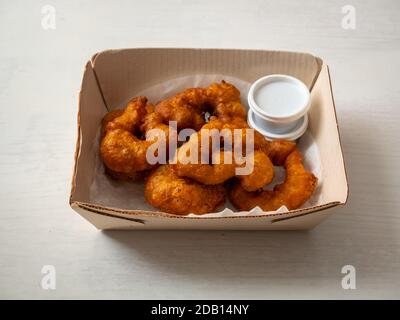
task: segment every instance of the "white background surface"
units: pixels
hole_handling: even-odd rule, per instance
[[[0,1],[0,202],[0,298],[153,298],[158,299],[213,298],[400,298],[400,152],[399,143],[400,1],[218,1],[50,1]],[[309,52],[321,57],[330,67],[350,187],[349,205],[337,209],[327,221],[310,232],[104,232],[98,231],[69,208],[68,201],[76,134],[77,97],[85,63],[93,53],[104,49],[137,46],[159,46],[277,49]],[[42,265],[55,265],[57,273],[57,290],[43,290],[40,285]],[[341,268],[347,264],[354,265],[357,271],[357,290],[343,290]],[[351,4],[356,8],[356,30],[345,30],[341,27],[342,5]],[[46,3],[56,7],[56,30],[43,30],[41,9]]]

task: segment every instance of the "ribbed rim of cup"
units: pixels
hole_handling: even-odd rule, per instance
[[[248,103],[250,108],[260,117],[266,120],[277,123],[285,123],[298,120],[304,115],[306,114],[310,106],[310,93],[308,88],[303,82],[296,78],[288,75],[278,74],[271,74],[258,79],[251,86],[249,90],[248,97]],[[293,83],[301,87],[307,93],[307,97],[306,102],[300,109],[300,110],[288,116],[277,116],[269,114],[267,112],[257,105],[254,98],[254,94],[257,89],[266,82],[274,79],[283,81],[282,80],[286,81],[288,80]]]
[[[304,134],[307,129],[308,125],[308,114],[305,114],[303,119],[303,123],[295,130],[287,133],[273,133],[266,130],[258,127],[253,118],[255,114],[252,110],[248,110],[248,122],[249,126],[259,132],[265,137],[272,140],[274,139],[278,139],[291,140],[293,141],[299,138]]]

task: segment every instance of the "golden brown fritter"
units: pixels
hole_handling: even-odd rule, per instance
[[[306,171],[302,163],[301,155],[297,149],[295,149],[286,157],[284,164],[286,171],[286,177],[283,183],[275,186],[274,190],[265,190],[257,192],[247,192],[238,182],[234,183],[229,192],[229,198],[235,207],[241,211],[248,211],[258,206],[265,211],[273,211],[278,209],[282,206],[286,206],[290,210],[297,209],[309,199],[313,193],[317,185],[317,178],[311,173]]]
[[[205,122],[203,114],[205,111],[205,106],[207,99],[206,90],[202,88],[190,88],[158,103],[155,107],[155,111],[163,117],[164,122],[172,121],[176,121],[178,130],[186,128],[191,128],[198,131]]]
[[[141,140],[128,131],[120,129],[116,129],[107,132],[101,143],[101,155],[105,165],[110,169],[115,172],[127,174],[132,174],[135,172],[149,169],[153,166],[147,162],[146,155],[148,147],[153,143],[151,141]]]
[[[272,182],[274,175],[274,167],[271,161],[267,155],[263,152],[259,150],[256,150],[253,157],[250,156],[248,160],[253,161],[253,170],[251,174],[245,175],[235,175],[240,181],[242,187],[247,191],[255,191],[259,189]]]
[[[191,128],[197,131],[205,124],[204,114],[207,112],[218,117],[221,120],[226,122],[236,117],[245,119],[246,115],[246,109],[241,105],[240,98],[240,92],[231,84],[224,81],[220,83],[213,83],[207,88],[190,88],[158,103],[155,107],[155,111],[163,116],[164,123],[171,121],[176,121],[178,129]]]
[[[124,110],[116,110],[112,111],[106,115],[103,119],[104,131],[106,133],[111,130],[120,129],[131,132],[138,128],[141,120],[146,114],[146,110],[147,98],[143,96],[139,96],[129,101],[129,102]],[[122,114],[118,116],[119,112]]]
[[[145,184],[145,197],[148,203],[162,211],[179,215],[185,215],[190,213],[197,214],[203,214],[215,211],[217,207],[225,202],[225,190],[221,185],[209,186],[204,185],[187,178],[181,178],[177,176],[169,165],[162,165],[154,170],[147,178]]]
[[[107,113],[103,118],[102,121],[101,133],[101,137],[103,137],[105,136],[108,125],[108,123],[112,122],[115,119],[121,116],[124,112],[124,110],[122,109],[117,109]]]
[[[268,141],[267,151],[266,152],[269,157],[273,163],[273,164],[277,166],[281,166],[285,164],[284,163],[289,154],[296,148],[296,143],[292,141],[284,140],[274,140],[272,141]]]
[[[177,175],[181,177],[188,177],[204,184],[211,185],[220,184],[235,176],[239,178],[246,191],[254,191],[271,182],[274,175],[274,170],[273,165],[266,153],[262,150],[269,146],[264,138],[256,142],[260,145],[255,149],[246,154],[246,144],[251,143],[255,145],[254,140],[248,141],[245,129],[255,131],[252,129],[239,127],[238,129],[233,121],[231,124],[224,123],[218,119],[212,119],[210,122],[203,126],[201,130],[191,136],[188,142],[178,149],[175,162],[173,167]],[[212,138],[208,130],[217,129],[220,135],[223,139],[227,138],[233,144],[228,150],[218,149],[213,149]],[[241,142],[238,150],[233,137],[234,129],[238,130]],[[208,143],[209,157],[204,160],[204,151],[203,147],[208,147],[202,145],[203,141]],[[250,169],[238,173],[237,169],[246,167]],[[224,136],[221,131],[226,129],[228,136]],[[221,146],[226,147],[223,140]],[[243,155],[244,159],[239,158]],[[235,153],[235,150],[240,151]]]
[[[235,145],[235,139],[232,139],[233,149],[240,147],[245,150],[247,144],[253,145],[254,150],[260,150],[266,153],[268,153],[270,149],[270,142],[266,140],[264,136],[257,131],[249,127],[246,120],[239,117],[230,118],[229,122],[224,122],[219,118],[215,117],[211,117],[209,122],[204,125],[201,129],[206,129],[211,130],[216,129],[220,131],[229,130],[231,137],[233,137],[236,128],[236,134],[238,134],[238,129],[242,129],[240,133],[240,141],[243,143],[240,145]],[[251,131],[254,135],[247,135],[247,131]]]
[[[274,174],[274,167],[267,155],[261,151],[256,151],[246,156],[247,163],[237,163],[233,154],[231,151],[220,151],[218,154],[214,153],[214,157],[219,157],[219,164],[215,161],[210,164],[200,163],[187,163],[183,164],[180,157],[184,149],[180,148],[178,151],[178,162],[172,166],[178,176],[190,178],[207,185],[213,185],[220,184],[235,176],[241,181],[243,187],[248,191],[255,191],[272,181]],[[251,167],[248,174],[238,175],[236,170],[239,168],[244,168],[246,165]],[[230,162],[224,162],[226,158]]]
[[[137,97],[129,102],[124,111],[119,115],[120,111],[107,114],[103,120],[103,132],[104,136],[101,141],[100,150],[101,156],[105,165],[113,174],[112,176],[122,178],[136,176],[134,173],[152,168],[154,164],[149,163],[147,157],[147,149],[155,143],[161,143],[165,138],[167,143],[170,132],[169,127],[161,122],[161,117],[154,113],[146,113],[147,98],[143,97]],[[145,134],[145,140],[142,140],[134,134],[141,128]]]
[[[210,101],[211,108],[210,112],[221,120],[228,123],[231,119],[236,118],[246,119],[246,111],[240,101],[240,91],[236,87],[229,83],[223,80],[221,83],[214,83],[210,85],[207,89],[207,93]]]

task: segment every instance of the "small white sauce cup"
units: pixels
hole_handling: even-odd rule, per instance
[[[307,113],[310,107],[310,92],[306,85],[301,81],[291,76],[279,74],[274,74],[260,78],[251,85],[248,95],[248,103],[250,108],[248,116],[249,125],[269,139],[281,139],[294,140],[300,137],[307,129],[308,121]]]
[[[266,137],[269,140],[281,139],[294,141],[301,137],[307,129],[308,125],[308,116],[307,114],[298,120],[296,122],[293,129],[287,133],[275,133],[271,130],[269,128],[265,129],[265,125],[263,126],[257,125],[255,119],[256,117],[252,110],[249,110],[248,115],[248,123],[250,127],[256,130]]]

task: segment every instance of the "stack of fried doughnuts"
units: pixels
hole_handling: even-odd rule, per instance
[[[215,211],[225,204],[226,194],[234,206],[241,211],[248,211],[257,206],[266,211],[276,210],[283,205],[292,210],[302,206],[311,196],[316,188],[317,178],[304,169],[301,156],[294,142],[286,141],[268,141],[258,132],[249,128],[246,119],[246,111],[240,101],[240,92],[229,82],[214,83],[206,88],[190,88],[158,103],[154,106],[148,103],[147,98],[142,96],[132,99],[123,110],[110,111],[103,119],[100,152],[107,173],[116,179],[127,180],[145,178],[144,194],[146,201],[159,210],[177,215],[202,214]],[[176,150],[166,163],[160,164],[149,161],[147,155],[150,148],[159,142],[167,146],[184,129],[192,129],[193,133]],[[286,180],[269,191],[263,189],[272,182],[274,175],[274,166],[284,166],[286,170]],[[236,172],[251,163],[252,171],[243,175]],[[219,132],[218,142],[215,146],[210,132]],[[237,159],[241,156],[248,156],[249,164]],[[195,163],[186,160],[194,155],[199,160]],[[176,127],[167,126],[170,121],[176,121]]]

